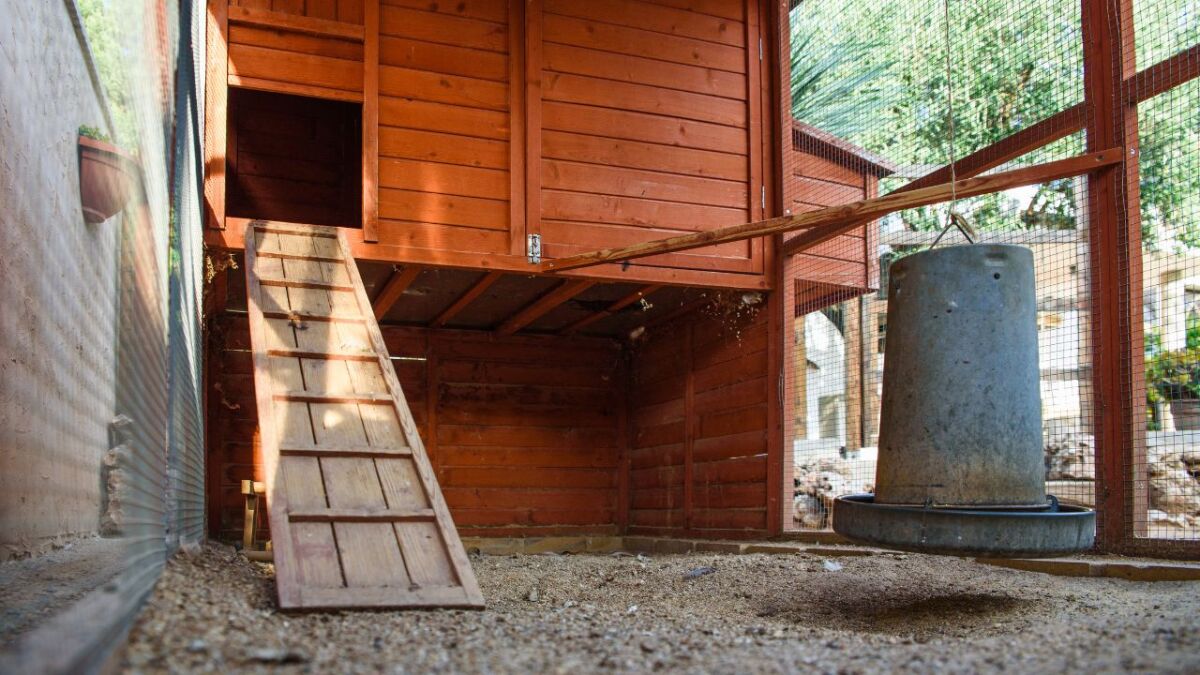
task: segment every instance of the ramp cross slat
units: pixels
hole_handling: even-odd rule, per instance
[[[255,224],[246,231],[246,272],[257,403],[280,608],[287,609],[483,607],[482,596],[430,465],[344,237],[333,227]]]

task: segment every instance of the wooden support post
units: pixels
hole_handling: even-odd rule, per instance
[[[1095,424],[1098,487],[1095,504],[1100,515],[1098,543],[1105,550],[1119,550],[1132,538],[1144,532],[1147,501],[1145,478],[1145,427],[1143,397],[1142,275],[1136,102],[1123,96],[1122,85],[1136,69],[1131,0],[1082,0],[1082,23],[1084,46],[1085,104],[1088,108],[1087,148],[1126,147],[1125,161],[1090,173],[1088,180],[1094,354]]]
[[[477,282],[437,316],[430,324],[430,328],[440,328],[444,326],[484,292],[502,276],[502,272],[492,271],[481,276]]]
[[[604,309],[583,318],[569,325],[560,331],[560,335],[573,335],[583,328],[607,317],[645,298],[663,287],[660,285],[648,285],[614,302]]]
[[[615,248],[604,249],[543,262],[544,271],[561,271],[682,251],[804,229],[809,230],[798,237],[814,245],[858,226],[861,221],[874,219],[897,211],[944,202],[954,197],[961,199],[1087,173],[1123,161],[1124,148],[1115,147],[1109,149],[1005,172],[898,193],[804,213],[784,216]]]
[[[381,320],[421,272],[422,268],[417,265],[408,265],[401,270],[394,271],[382,290],[377,294],[372,306],[377,320]]]
[[[205,220],[208,228],[223,229],[225,224],[227,105],[228,91],[228,35],[227,14],[229,7],[229,0],[208,0],[206,15],[206,44],[204,130],[204,182]]]
[[[496,330],[497,335],[510,335],[530,324],[564,302],[578,295],[597,283],[597,280],[587,279],[564,281],[552,290],[521,310],[500,325]]]
[[[367,242],[378,242],[379,180],[379,108],[380,0],[365,0],[363,7],[363,68],[362,141],[362,186],[361,195],[363,239]]]

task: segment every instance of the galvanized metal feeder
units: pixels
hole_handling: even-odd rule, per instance
[[[845,496],[836,500],[832,523],[836,532],[861,543],[919,552],[975,556],[1036,557],[1088,550],[1094,542],[1095,514],[1089,509],[1063,505],[1045,492],[1033,253],[1021,246],[976,244],[928,250],[898,260],[890,267],[888,323],[875,494]]]

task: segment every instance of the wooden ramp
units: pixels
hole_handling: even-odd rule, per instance
[[[344,236],[335,228],[257,222],[246,231],[246,272],[257,403],[279,600],[282,609],[483,607],[483,599],[424,450]]]

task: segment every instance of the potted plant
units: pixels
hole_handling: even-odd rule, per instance
[[[102,222],[122,210],[129,200],[133,188],[131,175],[134,161],[128,154],[110,142],[107,136],[94,127],[82,126],[79,129],[78,144],[81,204],[85,221],[93,224]]]
[[[1169,403],[1176,430],[1200,430],[1200,349],[1189,347],[1183,349],[1157,351],[1146,362],[1147,394],[1151,404],[1165,401]]]

